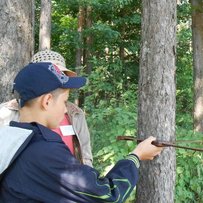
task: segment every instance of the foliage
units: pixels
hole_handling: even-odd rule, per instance
[[[198,203],[203,202],[203,195],[202,197],[203,189],[203,170],[202,166],[203,162],[203,154],[200,152],[195,152],[187,150],[177,150],[177,154],[176,183],[176,203],[180,203],[184,202],[189,203]],[[193,131],[189,131],[184,128],[179,128],[177,129],[177,133],[178,139],[193,140],[202,140],[202,134],[200,133],[194,133]],[[200,146],[200,144],[196,145],[192,145],[190,142],[189,145],[190,146],[196,147]]]
[[[178,17],[179,21],[177,33],[177,69],[176,73],[177,83],[176,91],[177,97],[177,115],[182,112],[192,112],[193,108],[193,78],[192,51],[192,46],[191,41],[192,37],[192,33],[190,25],[191,18],[192,17],[188,15],[191,14],[190,7],[187,1],[182,1],[182,3],[178,8]]]
[[[198,134],[193,132],[193,121],[192,117],[193,107],[193,86],[192,51],[192,46],[191,42],[192,36],[191,25],[191,8],[189,2],[186,0],[182,0],[178,7],[178,22],[177,37],[178,41],[177,48],[177,93],[176,91],[177,97],[176,126],[176,131],[177,139],[192,140],[202,140],[202,134]],[[176,150],[177,152],[176,184],[176,190],[175,202],[178,203],[186,202],[187,203],[198,203],[203,202],[202,196],[203,180],[203,168],[202,170],[203,157],[201,153],[189,151],[190,150]],[[188,146],[192,146],[191,142]],[[199,145],[195,147],[201,147]]]
[[[61,1],[52,0],[52,49],[59,52],[65,57],[66,61],[67,67],[74,70],[76,62],[76,52],[78,47],[91,52],[91,56],[88,60],[92,66],[91,72],[88,76],[89,80],[89,84],[83,89],[85,97],[84,108],[86,112],[91,134],[94,157],[94,166],[104,174],[113,166],[116,161],[122,158],[134,148],[134,143],[130,142],[116,141],[116,136],[121,135],[136,135],[136,122],[137,116],[136,111],[139,58],[141,31],[141,0],[131,0],[59,0]],[[181,0],[178,5],[177,46],[177,69],[176,73],[177,87],[177,96],[176,123],[177,139],[189,139],[202,138],[202,134],[195,134],[192,132],[193,126],[192,114],[193,108],[193,86],[191,32],[191,8],[188,0]],[[202,168],[203,158],[201,154],[183,150],[177,150],[177,167],[176,190],[176,202],[203,202],[202,196],[203,180]],[[87,6],[91,6],[92,10],[91,16],[92,26],[82,30],[82,43],[79,39],[77,29],[78,21],[77,16],[80,5],[86,10]],[[39,21],[37,20],[35,33],[36,51],[38,48],[38,33]],[[87,62],[84,60],[82,64],[82,74],[86,74]],[[37,11],[36,18],[39,19],[39,13],[40,1],[36,0],[36,5]],[[92,42],[91,46],[86,44],[86,37],[92,37]],[[126,202],[134,202],[134,192]]]
[[[107,50],[108,48],[108,59],[111,61],[119,57],[119,50],[121,46],[125,51],[125,57],[124,72],[127,65],[127,68],[129,63],[134,65],[138,64],[140,32],[140,6],[136,0],[125,0],[115,1],[115,4],[108,0],[104,1],[91,1],[53,1],[52,22],[52,49],[56,50],[63,54],[66,59],[67,64],[71,69],[75,67],[76,55],[76,48],[80,47],[83,48],[88,49],[93,53],[94,63],[102,60],[106,60]],[[91,16],[93,24],[90,28],[85,28],[82,32],[83,42],[79,45],[79,38],[77,30],[77,15],[79,6],[84,6],[85,8],[89,5],[91,5],[93,10]],[[93,41],[91,47],[86,47],[85,40],[87,36],[91,36]],[[108,65],[109,61],[107,59],[105,65]],[[84,69],[86,64],[83,63]]]
[[[92,140],[94,156],[94,166],[104,175],[111,169],[116,162],[121,159],[132,150],[135,146],[134,142],[117,141],[116,138],[119,135],[135,135],[136,112],[136,105],[131,102],[131,100],[125,99],[130,97],[135,102],[135,90],[133,89],[126,92],[120,99],[120,104],[117,104],[115,99],[110,100],[109,102],[105,100],[100,100],[98,105],[92,111],[91,115],[87,117],[90,124],[91,122],[90,129]],[[134,200],[135,195],[133,192],[130,197],[127,201]]]
[[[66,60],[66,64],[69,69],[74,70],[75,64],[75,60],[76,48],[78,43],[77,26],[77,21],[76,14],[70,9],[69,8],[67,3],[65,0],[63,1],[52,1],[52,34],[51,46],[53,50],[58,52],[62,54]]]

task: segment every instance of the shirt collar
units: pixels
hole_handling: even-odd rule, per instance
[[[41,134],[45,140],[50,141],[62,142],[62,140],[60,136],[59,135],[48,128],[38,123],[34,122],[30,123],[26,123],[20,122],[11,121],[10,124],[10,126],[20,127],[21,128],[30,129],[34,131],[34,134]]]

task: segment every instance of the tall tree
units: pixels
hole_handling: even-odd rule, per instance
[[[89,74],[91,73],[92,69],[92,63],[90,62],[91,58],[91,49],[93,41],[92,36],[90,32],[88,32],[88,35],[86,37],[86,42],[85,40],[86,46],[84,60],[86,67],[86,73]],[[87,6],[86,11],[86,29],[91,29],[92,23],[92,8],[91,6]]]
[[[41,0],[40,20],[39,40],[39,50],[43,50],[50,49],[51,33],[51,0]]]
[[[82,49],[83,41],[83,37],[82,32],[84,28],[85,20],[85,10],[84,6],[79,6],[78,19],[78,26],[77,30],[78,34],[78,44],[76,48],[76,70],[77,74],[80,74],[80,68],[83,63],[83,47]]]
[[[191,0],[192,10],[192,31],[193,51],[193,58],[194,78],[194,130],[198,132],[203,132],[203,4],[202,0]]]
[[[175,68],[176,32],[176,0],[166,1],[152,0],[154,1],[143,0],[142,3],[143,10],[142,17],[142,39],[140,65],[138,105],[138,134],[140,138],[145,138],[149,136],[155,136],[158,140],[175,141],[175,99],[176,95],[175,80]],[[141,164],[140,173],[140,177],[137,189],[136,202],[141,203],[153,202],[156,203],[170,203],[174,202],[174,195],[176,167],[176,157],[174,149],[166,148],[161,155],[151,162],[146,161]]]
[[[0,103],[9,100],[12,96],[11,92],[12,88],[12,82],[15,75],[23,66],[29,62],[31,57],[33,53],[33,42],[34,36],[33,38],[34,4],[34,0],[1,0],[0,3],[1,12],[0,13],[0,23],[1,27],[0,32],[0,73],[1,77],[0,84]]]
[[[82,33],[84,28],[85,22],[85,7],[81,5],[80,7],[79,5],[78,18],[78,26],[77,30],[78,34],[78,43],[76,49],[76,72],[79,76],[80,75],[81,69],[82,64],[83,66],[83,37]],[[76,97],[75,95],[75,104],[78,105],[79,105],[79,92],[77,89],[75,92]]]

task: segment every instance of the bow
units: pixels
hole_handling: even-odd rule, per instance
[[[155,140],[156,141],[152,141],[152,144],[158,147],[170,147],[181,148],[183,149],[196,151],[203,152],[203,149],[199,148],[195,148],[179,145],[175,144],[178,142],[185,142],[196,143],[200,143],[202,142],[203,144],[203,140],[179,140],[175,142],[169,142],[165,141]],[[137,143],[139,143],[143,141],[145,139],[139,139],[135,137],[131,136],[117,136],[117,140],[122,140],[133,141],[137,141]]]

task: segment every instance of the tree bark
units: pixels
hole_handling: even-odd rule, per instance
[[[78,18],[78,46],[76,48],[76,66],[75,70],[78,76],[79,75],[80,75],[81,66],[83,65],[83,49],[82,47],[83,43],[83,39],[82,32],[84,28],[85,18],[85,8],[81,6],[79,7]],[[74,103],[79,106],[80,106],[79,101],[79,92],[77,89],[75,92],[75,99]]]
[[[83,39],[82,32],[84,28],[85,16],[85,8],[81,6],[79,7],[78,20],[78,46],[76,48],[76,70],[77,74],[80,74],[80,68],[82,64],[83,60],[83,47],[82,49]]]
[[[50,49],[51,33],[51,0],[41,0],[41,5],[40,18],[40,22],[39,39],[39,50],[43,50]]]
[[[192,32],[193,52],[193,58],[194,78],[194,130],[198,132],[203,132],[203,2],[200,0],[191,0],[192,8]]]
[[[85,57],[86,73],[89,75],[91,73],[92,69],[92,63],[90,62],[92,55],[91,50],[92,44],[93,38],[92,40],[92,36],[90,33],[86,38],[86,46]],[[92,27],[92,8],[91,6],[87,6],[86,13],[86,28],[89,29]]]
[[[1,10],[0,15],[0,27],[1,25],[0,34],[0,73],[1,77],[0,84],[0,103],[8,100],[12,98],[12,86],[13,80],[17,72],[25,65],[29,62],[31,57],[33,54],[33,45],[34,37],[33,33],[34,17],[34,0],[0,0],[0,7]]]
[[[138,98],[138,134],[140,138],[146,138],[150,136],[153,136],[160,140],[173,141],[175,140],[175,101],[176,96],[175,79],[175,68],[176,32],[176,0],[166,1],[155,0],[151,1],[147,0],[143,0],[142,29],[142,40],[140,66],[139,91]],[[136,203],[170,203],[174,202],[175,175],[176,173],[176,156],[174,148],[165,148],[161,155],[152,161],[146,161],[141,163],[140,172],[140,178],[137,186]]]

